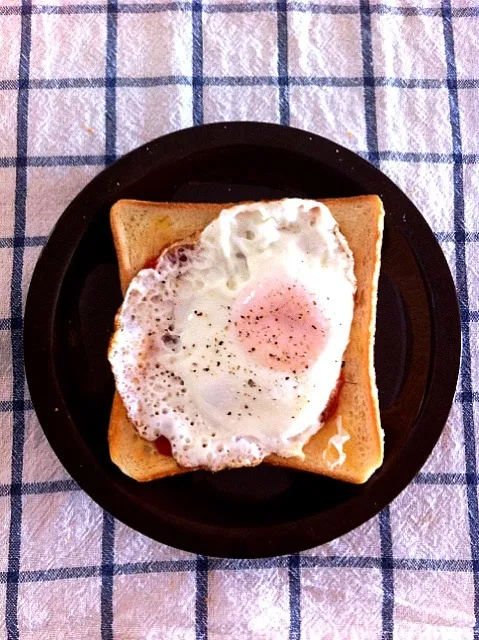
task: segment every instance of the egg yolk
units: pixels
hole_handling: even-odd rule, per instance
[[[255,287],[244,292],[240,295],[233,310],[234,327],[239,340],[255,362],[273,370],[288,371],[295,374],[307,369],[316,361],[326,342],[328,331],[328,323],[321,313],[314,297],[302,284],[292,281],[274,279],[262,281]]]

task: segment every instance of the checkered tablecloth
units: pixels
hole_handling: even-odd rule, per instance
[[[28,640],[82,639],[149,640],[340,639],[466,639],[479,637],[479,520],[474,419],[479,423],[479,4],[477,0],[322,0],[318,2],[225,0],[143,2],[106,0],[0,0],[0,576],[1,638]],[[261,561],[228,561],[192,555],[158,544],[132,531],[101,510],[70,479],[47,444],[29,401],[22,361],[22,311],[33,267],[55,221],[75,194],[108,163],[139,144],[166,132],[204,122],[242,119],[281,122],[317,132],[359,152],[391,176],[419,207],[437,234],[457,282],[463,322],[463,361],[455,403],[441,441],[417,480],[381,515],[345,537],[304,554]]]

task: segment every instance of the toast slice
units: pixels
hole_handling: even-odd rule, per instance
[[[324,200],[336,220],[354,255],[357,286],[354,314],[349,343],[344,356],[343,384],[337,399],[336,410],[304,447],[305,458],[283,458],[273,455],[265,459],[266,463],[320,474],[356,484],[364,483],[383,462],[383,433],[381,429],[374,366],[374,343],[376,316],[377,287],[379,274],[384,212],[381,200],[376,195]],[[112,207],[110,214],[111,227],[118,260],[122,292],[125,293],[132,278],[165,248],[203,230],[228,204],[161,203],[121,200]],[[149,481],[189,471],[178,466],[173,457],[159,453],[155,445],[139,437],[129,420],[119,394],[115,392],[108,433],[111,459],[124,473],[138,481]],[[342,428],[350,436],[343,446],[345,461],[337,465],[339,453],[330,441]]]

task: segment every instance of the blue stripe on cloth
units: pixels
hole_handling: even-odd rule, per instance
[[[65,6],[44,5],[42,6],[29,4],[29,7],[25,6],[25,2],[22,7],[12,7],[11,13],[26,15],[47,14],[60,14],[64,15],[105,13],[105,8],[97,5],[89,4],[81,5],[81,4]],[[2,14],[4,7],[0,7],[0,14]],[[9,14],[8,10],[6,13]]]
[[[115,526],[114,518],[104,510],[103,516],[102,537],[102,554],[101,577],[101,596],[100,600],[101,610],[101,636],[102,640],[113,640],[113,591]]]
[[[11,318],[1,318],[0,321],[0,330],[3,331],[7,331],[11,330],[12,322]],[[18,320],[20,319],[15,319]]]
[[[76,14],[94,14],[103,13],[108,10],[105,6],[92,4],[77,4],[64,6],[48,5],[37,5],[28,7],[10,6],[0,6],[0,15],[59,14],[71,15]],[[117,13],[143,14],[178,11],[189,11],[192,3],[179,1],[166,3],[137,3],[127,4],[119,3]],[[349,5],[305,2],[291,2],[289,10],[291,11],[337,15],[357,15],[359,11],[358,7]],[[382,3],[371,5],[371,12],[380,15],[395,15],[409,17],[415,16],[436,17],[442,17],[441,9],[432,7],[409,7],[393,6]],[[256,2],[258,3],[234,4],[228,5],[212,3],[204,9],[211,13],[275,12],[277,3],[271,2]],[[472,6],[468,7],[458,7],[451,10],[452,18],[471,18],[479,16],[479,6]]]
[[[46,582],[60,580],[96,577],[101,576],[101,566],[91,566],[69,567],[65,567],[42,570],[21,571],[19,577],[19,583]],[[119,564],[113,567],[114,575],[137,575],[155,573],[168,573],[191,572],[195,571],[195,561],[185,560],[164,560],[162,561],[156,561],[132,563]],[[7,580],[7,572],[0,572],[0,583],[5,584]]]
[[[413,481],[416,484],[441,485],[460,485],[473,484],[477,485],[478,481],[477,473],[470,474],[460,473],[449,473],[439,472],[435,473],[431,472],[420,472]]]
[[[238,3],[218,4],[206,4],[203,9],[205,13],[225,13],[229,14],[238,13],[255,13],[274,12],[277,8],[277,3],[273,2],[256,2],[252,3],[248,3],[242,4]]]
[[[108,0],[107,8],[106,25],[105,111],[105,164],[109,165],[116,160],[116,154],[117,119],[116,114],[116,83],[117,61],[117,11],[118,5],[116,0]],[[101,597],[101,640],[113,640],[113,580],[115,525],[115,519],[105,510],[103,514],[102,535]]]
[[[152,573],[163,573],[194,572],[197,570],[197,560],[161,560],[157,561],[150,561],[131,563],[117,564],[114,569],[115,575],[132,575]]]
[[[292,2],[289,6],[292,11],[338,15],[357,15],[358,11],[358,7],[350,5],[344,5],[340,3],[333,5],[322,3]],[[382,15],[417,16],[440,17],[442,11],[438,8],[426,7],[410,7],[392,6],[385,4],[371,4],[371,13]],[[454,17],[475,17],[479,15],[479,7],[471,7],[469,8],[456,8],[453,12]]]
[[[13,494],[20,495],[38,495],[63,492],[76,491],[80,490],[79,486],[72,480],[60,480],[56,481],[50,481],[30,483],[7,484],[0,484],[0,496],[2,497]]]
[[[142,575],[158,573],[198,573],[198,560],[160,560],[112,565],[113,575]],[[391,558],[392,565],[395,570],[423,572],[473,573],[473,561],[461,559]],[[298,555],[301,568],[324,568],[369,570],[382,568],[383,558],[367,556],[320,556]],[[81,566],[19,572],[19,583],[42,582],[98,576],[102,576],[102,566]],[[252,571],[260,571],[276,568],[284,569],[289,566],[289,556],[255,560],[233,560],[213,558],[208,561],[205,557],[198,556],[210,570],[230,571],[231,572],[247,570]],[[200,637],[206,638],[207,630],[207,607],[203,607],[199,612],[197,603],[196,627]],[[8,578],[8,572],[0,572],[0,583],[5,584]],[[202,570],[203,580],[207,580],[208,570]],[[207,596],[207,590],[203,588],[204,597],[203,602]]]
[[[479,232],[467,232],[461,231],[457,233],[455,232],[436,232],[435,235],[439,242],[460,242],[464,243],[473,242],[479,242]]]
[[[42,570],[21,571],[20,578],[20,583],[33,582],[46,582],[58,580],[85,578],[95,577],[100,575],[100,567],[96,566],[79,566],[81,567],[63,568],[58,568]]]
[[[0,401],[0,413],[11,412],[18,412],[31,411],[33,410],[33,406],[30,400],[25,400],[21,398],[10,400],[4,400]]]
[[[210,570],[225,570],[229,571],[242,570],[271,569],[272,568],[289,568],[289,560],[288,556],[282,556],[280,557],[275,557],[259,559],[235,559],[209,558],[209,566]]]
[[[447,572],[470,573],[472,570],[472,562],[468,560],[456,559],[413,559],[406,558],[402,559],[393,559],[393,566],[397,571],[397,569],[409,571],[431,571],[436,572],[440,571]]]
[[[118,13],[146,14],[149,13],[159,13],[177,11],[190,11],[192,4],[189,2],[179,2],[159,3],[149,3],[123,4],[119,3],[118,8]]]
[[[74,480],[50,480],[45,482],[25,482],[22,484],[17,484],[13,485],[9,484],[0,484],[0,496],[7,496],[13,493],[24,496],[31,495],[41,495],[51,493],[63,493],[67,491],[80,491],[80,488]]]
[[[383,594],[382,609],[382,640],[393,640],[394,632],[394,572],[392,538],[392,532],[390,520],[390,510],[387,506],[379,515],[380,540],[381,544],[381,565]]]
[[[105,150],[105,164],[107,165],[115,161],[116,157],[116,81],[117,59],[117,0],[108,0],[107,12],[106,58],[105,81],[106,88],[105,95],[105,137],[106,141]]]
[[[14,243],[11,283],[11,317],[18,319],[12,327],[11,334],[12,366],[13,428],[11,482],[12,487],[22,483],[25,431],[25,415],[23,409],[25,385],[23,358],[22,290],[24,242]],[[19,639],[18,618],[18,584],[20,565],[22,514],[22,493],[11,492],[11,509],[8,554],[8,568],[6,592],[6,624],[8,640],[15,640]],[[31,42],[31,19],[27,11],[21,18],[21,29],[19,67],[19,80],[26,83],[18,91],[17,118],[17,156],[27,156],[28,146],[28,107],[29,97],[28,88]],[[16,182],[14,212],[14,237],[21,239],[25,237],[26,218],[27,172],[26,166],[18,166],[16,170]],[[31,5],[31,0],[24,0],[23,7],[28,10]]]
[[[0,15],[32,15],[44,14],[51,15],[75,15],[96,14],[109,12],[108,7],[104,5],[84,4],[78,4],[60,6],[54,5],[32,5],[28,8],[24,6],[18,7],[0,6]],[[192,4],[188,2],[170,2],[168,3],[153,3],[119,4],[114,13],[125,13],[142,14],[189,10]]]
[[[441,17],[441,8],[427,7],[408,7],[392,6],[384,4],[374,4],[371,8],[371,12],[381,15],[398,15],[407,17],[410,16],[418,16]],[[479,16],[479,8],[477,5],[476,7],[458,8],[452,10],[452,17],[475,17]]]
[[[105,155],[80,156],[72,155],[60,155],[58,156],[27,156],[18,158],[9,156],[0,157],[0,168],[8,168],[21,166],[26,167],[46,167],[95,166],[104,166]],[[454,164],[456,159],[453,153],[449,154],[408,152],[403,152],[384,150],[377,153],[379,161],[415,163],[448,164]],[[462,154],[462,160],[463,164],[475,165],[479,164],[479,154]],[[364,158],[368,158],[370,152],[362,150],[357,150],[356,153]]]
[[[220,86],[279,86],[278,78],[274,76],[203,76],[203,85],[222,87]]]
[[[167,86],[192,86],[195,78],[182,75],[171,75],[167,76],[139,77],[138,78],[120,77],[109,79],[100,77],[90,78],[30,79],[26,84],[28,89],[60,90],[70,88],[96,89],[111,86],[113,82],[116,87],[135,88],[143,88]],[[291,86],[346,87],[364,87],[365,76],[357,77],[301,76],[288,76],[283,80],[273,76],[203,76],[203,85],[220,86],[283,86],[286,82]],[[405,89],[414,89],[418,88],[435,90],[449,87],[446,79],[374,77],[375,87],[389,87]],[[479,89],[479,79],[467,78],[458,80],[458,89]],[[0,90],[6,90],[17,91],[20,86],[19,80],[0,80]],[[282,0],[279,6],[290,7]],[[365,82],[373,82],[368,77]],[[203,13],[207,12],[203,6]],[[285,67],[287,69],[287,61]]]
[[[193,108],[192,119],[195,126],[203,124],[204,118],[203,91],[203,20],[202,11],[203,9],[201,0],[194,0],[192,7],[192,68],[193,80],[192,84],[193,88]]]
[[[368,151],[368,158],[374,165],[379,165],[380,159],[378,149],[377,116],[372,37],[371,14],[371,8],[369,0],[360,0],[361,22],[361,40],[363,63],[366,135]],[[392,640],[394,631],[394,577],[392,559],[392,537],[389,507],[386,507],[379,515],[379,527],[381,550],[381,563],[383,596],[382,605],[382,640]]]
[[[376,557],[346,556],[308,556],[301,556],[301,566],[304,568],[345,568],[370,569],[372,568],[381,569],[381,558]]]
[[[156,573],[165,573],[194,572],[196,564],[194,560],[165,560],[161,561],[157,561],[130,563],[112,565],[112,570],[114,575],[138,575]],[[68,567],[40,570],[21,571],[19,575],[19,583],[40,582],[46,582],[60,580],[95,577],[100,577],[102,573],[102,566],[91,565],[90,566]],[[0,583],[4,584],[7,580],[7,572],[0,572]]]
[[[299,640],[301,636],[301,558],[299,554],[291,554],[288,559],[289,596],[290,618],[290,627],[289,636],[290,640]]]
[[[451,0],[443,0],[442,5],[443,27],[445,46],[447,76],[449,87],[449,104],[453,151],[454,155],[457,159],[453,166],[454,198],[454,229],[456,234],[465,233],[464,181],[462,159],[462,147],[455,53]],[[469,298],[467,276],[465,243],[455,241],[455,260],[456,280],[462,323],[462,353],[460,373],[461,391],[465,393],[472,393],[471,358],[469,327],[466,316]],[[474,592],[474,611],[475,617],[474,638],[479,638],[479,513],[476,483],[466,483],[471,553],[473,566]],[[473,406],[472,402],[463,397],[462,404],[465,456],[466,476],[476,473],[476,451]]]
[[[80,88],[103,88],[106,84],[105,78],[102,77],[98,78],[64,78],[42,79],[30,79],[28,82],[28,89],[53,89]],[[17,90],[20,86],[20,81],[16,80],[2,80],[0,83],[0,90]]]
[[[208,581],[209,561],[207,556],[197,555],[195,566],[196,587],[195,604],[195,624],[196,640],[207,640],[208,636]]]
[[[289,88],[288,63],[288,31],[287,0],[278,0],[277,5],[277,41],[278,63],[279,106],[279,120],[281,125],[290,125],[290,119]]]
[[[169,86],[173,85],[178,86],[190,86],[194,83],[191,77],[180,75],[173,75],[169,76],[147,77],[132,78],[126,77],[116,77],[116,87],[130,87],[139,88],[161,86]]]
[[[14,318],[0,318],[0,330],[10,331],[11,329],[17,330],[21,329],[22,323],[22,317],[18,317]]]
[[[476,392],[472,391],[462,391],[458,393],[457,392],[456,397],[458,397],[461,404],[474,402],[478,402],[479,400],[479,391]]]
[[[6,237],[0,238],[0,249],[5,248],[10,248],[24,246],[22,247],[27,247],[44,246],[48,238],[47,236],[28,236],[24,237]]]
[[[445,560],[439,559],[391,558],[393,568],[409,571],[439,571],[460,572],[467,573],[472,571],[472,562],[468,560],[450,559]],[[375,557],[359,557],[329,556],[325,557],[307,556],[301,556],[301,566],[310,568],[319,567],[367,569],[375,568],[382,569],[383,559]]]
[[[371,11],[369,0],[360,0],[361,18],[361,43],[363,63],[365,115],[366,133],[369,160],[375,164],[379,164],[378,148],[375,83],[374,72],[371,21]]]
[[[296,12],[316,14],[343,15],[358,15],[359,9],[357,6],[337,4],[316,3],[308,2],[290,2],[288,5],[288,10]]]
[[[66,167],[81,166],[104,166],[105,155],[99,155],[79,156],[75,155],[60,155],[56,156],[25,156],[16,158],[12,157],[0,157],[0,168],[19,167],[58,167],[62,166]]]

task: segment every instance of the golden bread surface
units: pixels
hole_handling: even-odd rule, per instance
[[[381,200],[376,195],[359,197],[322,200],[332,213],[354,256],[357,285],[354,314],[349,344],[344,355],[343,382],[336,410],[304,447],[305,458],[284,458],[274,455],[267,458],[266,463],[316,473],[352,483],[364,483],[383,462],[383,434],[381,429],[374,366],[374,341],[376,317],[377,286],[379,274],[384,212]],[[183,242],[191,236],[199,234],[229,204],[161,203],[121,200],[112,207],[110,214],[111,228],[118,259],[121,287],[124,295],[131,280],[143,267],[173,243]],[[158,453],[155,445],[141,438],[129,420],[119,394],[115,392],[108,433],[110,453],[113,462],[127,475],[139,481],[149,481],[189,471],[178,466],[173,457]],[[329,441],[338,431],[338,416],[350,438],[344,445],[345,460],[342,465],[331,466],[330,457],[322,455],[328,448]]]

